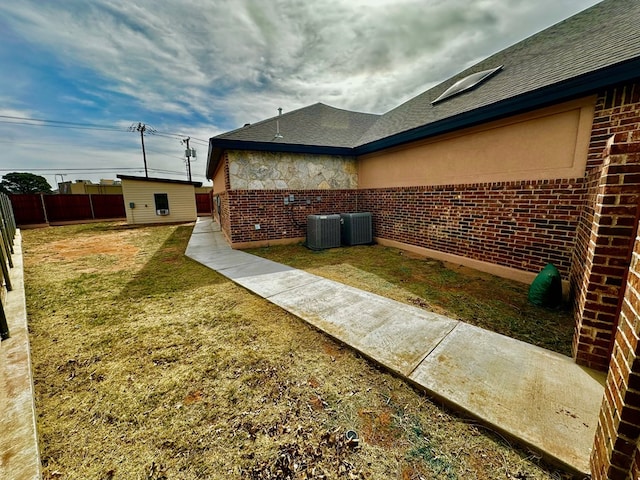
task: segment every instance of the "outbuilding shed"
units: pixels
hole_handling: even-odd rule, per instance
[[[143,224],[189,222],[197,219],[195,188],[203,186],[201,182],[193,182],[178,180],[131,176],[125,175],[116,176],[122,180],[122,189],[124,198],[127,224]]]

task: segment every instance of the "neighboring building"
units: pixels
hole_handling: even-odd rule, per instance
[[[195,221],[197,217],[195,188],[202,187],[202,182],[191,182],[178,180],[118,175],[117,177],[122,180],[122,186],[127,220],[127,224],[142,224],[173,223]]]
[[[607,0],[492,56],[383,115],[364,114],[316,104],[211,138],[206,173],[214,182],[215,215],[233,248],[297,241],[304,238],[307,214],[367,211],[372,213],[376,241],[523,281],[530,281],[547,262],[555,264],[570,287],[575,313],[574,357],[578,363],[610,372],[593,459],[594,478],[639,478],[640,473],[640,345],[638,266],[640,236],[632,257],[638,227],[640,184],[640,3],[636,0]]]
[[[101,179],[99,183],[94,183],[90,180],[83,180],[79,179],[74,182],[71,181],[58,183],[58,194],[122,194],[122,189],[120,181],[108,179]]]

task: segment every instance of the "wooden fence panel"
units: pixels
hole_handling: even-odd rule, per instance
[[[18,225],[29,225],[46,223],[47,221],[43,204],[42,198],[40,194],[11,194],[10,198],[17,226]]]
[[[90,203],[88,195],[44,195],[43,197],[49,222],[59,222],[92,219],[93,217]]]
[[[196,193],[196,197],[197,215],[210,215],[212,212],[211,201],[212,203],[211,197],[209,193]]]
[[[113,194],[90,194],[93,209],[94,219],[110,219],[126,217],[126,214],[123,195]]]

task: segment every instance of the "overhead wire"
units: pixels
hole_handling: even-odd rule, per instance
[[[119,132],[126,132],[126,129],[119,128],[113,127],[96,127],[86,126],[64,125],[58,124],[36,123],[32,123],[0,120],[0,123],[14,125],[40,127],[63,128],[71,129],[90,130],[106,131]]]
[[[110,167],[88,168],[61,168],[53,167],[51,168],[19,168],[20,171],[28,172],[51,173],[49,174],[64,172],[68,172],[65,174],[78,173],[101,173],[120,172],[124,171],[131,172],[144,172],[144,167]],[[149,167],[147,170],[159,173],[177,175],[181,176],[186,174],[184,171],[179,171],[157,168]],[[11,172],[16,171],[16,168],[0,168],[0,172]],[[198,174],[193,175],[204,179],[204,175]]]
[[[57,120],[35,118],[7,115],[0,115],[0,124],[40,127],[62,128],[118,132],[129,132],[128,128],[109,125],[105,125]],[[55,168],[49,169],[32,169],[26,171],[66,171],[79,173],[84,172],[108,172],[112,171],[116,172],[125,170],[130,171],[143,171],[136,168],[126,168],[118,167],[113,169],[108,168],[66,169]],[[188,136],[169,132],[159,132],[154,130],[148,132],[155,136],[182,140]],[[9,143],[13,145],[66,145],[62,143],[48,143],[4,141],[0,141],[0,143]],[[176,156],[155,150],[146,148],[148,151],[174,159],[185,160],[183,157]],[[182,175],[184,173],[170,170],[156,169],[150,169],[158,173]],[[196,143],[201,142],[201,145],[208,145],[208,141],[193,137],[188,137]],[[15,169],[0,169],[0,171],[14,171]],[[204,175],[195,175],[204,178]]]
[[[106,130],[122,132],[127,132],[128,128],[111,125],[105,125],[83,122],[74,122],[57,120],[34,118],[6,115],[0,115],[0,118],[12,120],[20,120],[20,122],[12,121],[0,120],[0,123],[9,124],[29,126],[45,126],[61,128],[70,128],[87,129]],[[155,131],[149,133],[159,136],[178,139],[180,140],[188,136],[183,134],[168,132]],[[189,137],[193,140],[207,144],[209,141],[194,137]]]

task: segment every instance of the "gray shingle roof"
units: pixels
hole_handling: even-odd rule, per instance
[[[619,63],[638,58],[640,54],[640,2],[636,0],[606,0],[490,57],[383,115],[376,124],[359,139],[358,146],[408,130],[426,125],[558,84]],[[504,64],[503,70],[474,89],[434,105],[430,103],[455,82],[473,73],[497,67]]]
[[[378,119],[380,115],[354,112],[340,109],[325,105],[320,102],[310,106],[290,112],[214,137],[220,139],[260,142],[266,142],[321,146],[343,147],[352,148],[358,140]],[[283,138],[276,138],[277,127],[276,120],[279,124],[279,131]]]
[[[276,150],[304,151],[305,146],[337,149],[357,155],[431,136],[586,95],[620,82],[640,78],[640,0],[605,0],[490,57],[382,115],[357,113],[317,104],[212,138],[207,173],[212,173],[224,148],[251,148],[258,145],[261,150]],[[471,74],[500,66],[504,69],[476,87],[433,105],[432,101],[457,81]],[[282,138],[275,139],[276,119],[279,119]]]

